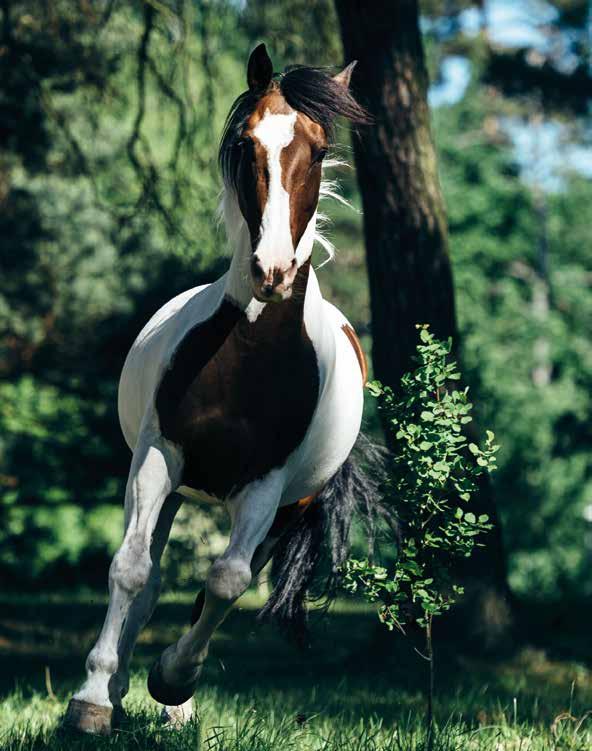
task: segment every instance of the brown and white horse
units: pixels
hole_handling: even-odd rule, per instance
[[[212,565],[190,629],[161,655],[148,678],[152,696],[186,716],[213,633],[230,608],[273,554],[280,538],[287,586],[303,589],[307,574],[304,547],[312,545],[297,534],[322,505],[331,505],[330,513],[340,514],[339,501],[332,485],[350,454],[360,430],[366,372],[363,353],[351,325],[335,307],[323,299],[310,259],[315,236],[323,160],[329,147],[334,119],[339,116],[363,122],[365,113],[348,91],[353,64],[334,78],[315,68],[293,67],[275,76],[264,44],[252,52],[248,65],[248,91],[239,97],[229,115],[219,153],[224,182],[223,212],[233,255],[229,271],[213,284],[187,290],[158,311],[138,336],[126,360],[120,382],[119,411],[122,430],[133,455],[125,499],[125,536],[109,570],[109,610],[99,637],[86,662],[87,679],[70,703],[65,721],[82,730],[107,734],[128,688],[128,663],[139,632],[153,611],[159,591],[159,563],[181,496],[226,504],[233,525],[227,550]],[[292,538],[294,549],[286,559],[286,535]]]

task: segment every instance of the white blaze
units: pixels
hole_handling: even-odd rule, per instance
[[[287,268],[294,257],[294,250],[290,227],[290,196],[283,186],[282,182],[281,151],[292,142],[294,135],[294,128],[297,115],[296,111],[286,114],[272,114],[268,109],[264,116],[252,133],[266,150],[269,175],[268,195],[261,222],[261,235],[257,254],[265,271],[274,267]]]

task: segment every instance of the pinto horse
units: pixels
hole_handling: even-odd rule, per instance
[[[335,117],[342,116],[358,123],[367,117],[348,90],[354,63],[334,77],[319,69],[297,66],[275,75],[264,44],[253,50],[248,63],[248,90],[237,99],[227,119],[219,155],[224,184],[223,213],[233,255],[229,271],[213,283],[180,294],[159,310],[140,333],[126,359],[119,387],[119,415],[124,436],[133,454],[125,498],[125,535],[109,571],[109,606],[101,633],[86,662],[87,679],[69,703],[65,723],[84,731],[109,734],[128,690],[129,661],[139,632],[153,612],[159,592],[159,561],[183,496],[226,505],[232,522],[228,548],[210,567],[203,593],[197,599],[192,626],[153,666],[147,683],[151,694],[175,718],[187,716],[211,637],[231,607],[273,555],[279,557],[280,582],[266,608],[293,615],[310,582],[310,570],[321,538],[309,533],[327,515],[347,534],[351,512],[339,493],[348,476],[348,460],[360,429],[366,368],[362,349],[351,325],[335,307],[323,299],[311,262],[324,157],[329,149]]]

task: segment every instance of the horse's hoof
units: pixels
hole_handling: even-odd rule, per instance
[[[165,682],[162,672],[162,667],[160,657],[153,665],[149,673],[147,683],[148,690],[151,696],[158,702],[164,705],[177,706],[181,705],[188,701],[193,696],[197,682],[193,680],[189,683],[178,686],[173,686]]]
[[[109,707],[98,705],[75,699],[71,699],[63,720],[63,726],[87,733],[106,736],[110,735],[113,729],[119,727],[124,718],[124,713],[122,707]]]

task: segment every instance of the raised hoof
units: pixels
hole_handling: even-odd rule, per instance
[[[177,706],[182,705],[192,697],[194,693],[196,685],[196,681],[179,686],[172,686],[166,683],[163,676],[160,657],[153,665],[149,673],[147,683],[148,690],[151,696],[158,702],[164,705]]]
[[[71,699],[63,720],[63,726],[82,732],[106,736],[110,735],[113,729],[119,728],[125,716],[122,708],[116,706],[115,708],[98,705],[75,699]]]

